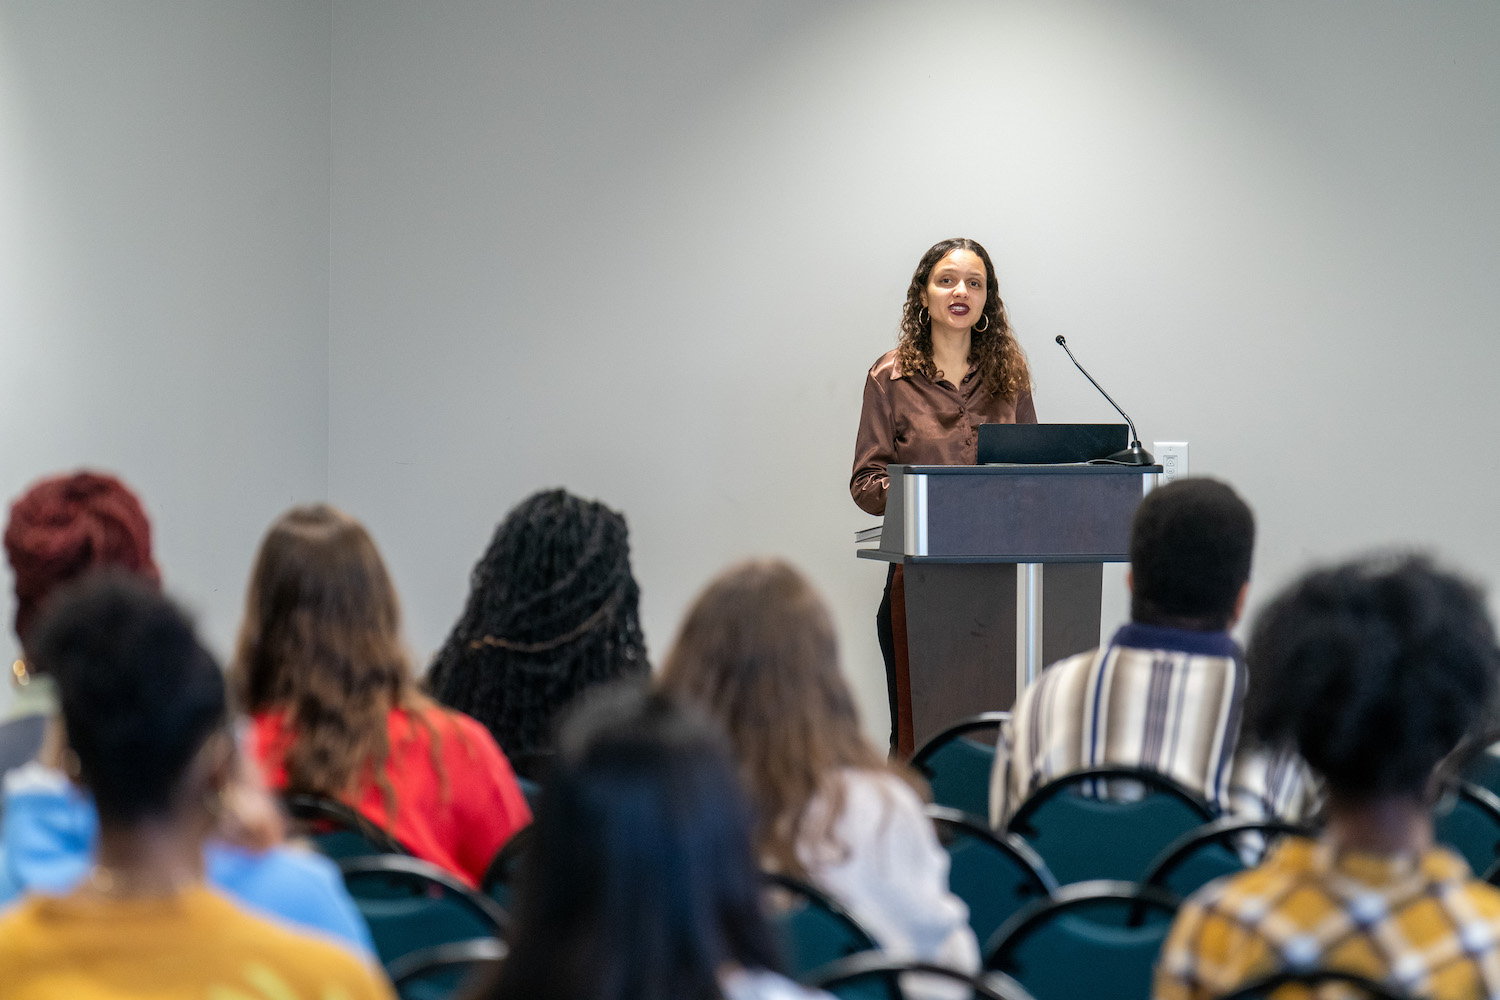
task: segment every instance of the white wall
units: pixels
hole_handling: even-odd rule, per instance
[[[1496,262],[1500,9],[1488,4],[1029,2],[653,4],[447,5],[334,2],[330,492],[373,523],[402,580],[417,647],[436,646],[460,606],[467,570],[503,510],[535,488],[557,484],[608,500],[630,516],[652,655],[662,655],[686,600],[721,565],[746,553],[783,552],[808,569],[833,602],[872,731],[883,717],[883,688],[871,621],[883,572],[853,558],[850,532],[867,523],[845,493],[864,366],[892,344],[901,295],[917,257],[933,240],[961,233],[981,239],[997,258],[1003,295],[1036,369],[1038,409],[1047,420],[1108,420],[1110,412],[1049,341],[1059,331],[1129,408],[1146,438],[1190,440],[1194,471],[1227,477],[1254,503],[1262,525],[1255,600],[1308,561],[1391,543],[1428,545],[1493,578],[1500,544],[1486,517],[1498,481],[1487,380],[1499,357]],[[1125,612],[1116,574],[1107,619]]]
[[[229,347],[174,334],[204,352],[246,352],[259,381],[226,400],[214,357],[164,391],[106,408],[97,387],[56,390],[187,446],[105,450],[92,442],[144,436],[70,421],[36,431],[5,392],[5,487],[78,457],[121,467],[155,503],[170,571],[212,600],[241,587],[251,545],[278,508],[320,487],[370,524],[397,572],[416,649],[425,658],[457,616],[469,569],[504,510],[535,489],[556,484],[609,501],[630,517],[651,653],[660,657],[691,594],[731,558],[777,552],[801,563],[831,598],[872,732],[885,699],[871,621],[883,573],[852,556],[851,531],[868,523],[845,492],[863,369],[893,343],[900,298],[917,257],[932,241],[962,232],[986,243],[1035,375],[1043,420],[1108,420],[1110,412],[1049,341],[1060,331],[1133,414],[1146,439],[1189,439],[1194,470],[1232,480],[1261,516],[1255,602],[1306,563],[1389,543],[1428,545],[1489,580],[1500,565],[1500,542],[1486,515],[1500,478],[1487,378],[1499,359],[1500,139],[1492,110],[1500,90],[1500,9],[1489,3],[1077,0],[697,4],[686,0],[528,4],[334,0],[329,6],[241,4],[209,11],[161,0],[106,19],[109,5],[42,5],[0,0],[0,72],[30,87],[7,104],[0,170],[26,169],[26,239],[0,234],[5,264],[26,249],[30,276],[3,300],[6,352],[40,352],[25,380],[56,387],[68,355],[32,330],[64,331],[116,363],[136,356],[98,335],[126,302],[124,235],[162,249],[163,269],[199,274],[205,232],[265,254],[201,281],[151,284],[157,315],[222,320],[274,302],[291,321]],[[241,187],[295,175],[289,216],[254,210],[216,179],[227,169]],[[175,183],[149,188],[144,168],[102,170],[95,144],[135,165],[169,138]],[[237,81],[208,95],[150,82],[176,63]],[[130,120],[156,124],[155,142],[78,113],[99,97]],[[268,390],[297,373],[290,413]],[[243,435],[237,450],[201,444],[219,433]],[[1124,613],[1116,574],[1105,618]],[[282,462],[266,442],[307,445]],[[239,431],[203,419],[209,400]],[[175,192],[184,182],[199,195],[191,212]],[[64,307],[38,289],[75,288]],[[326,400],[326,456],[315,438]]]
[[[214,644],[225,650],[236,626],[248,562],[266,522],[289,502],[323,495],[327,476],[328,89],[329,7],[309,4],[5,2],[0,3],[0,497],[7,504],[40,476],[84,466],[117,471],[139,492],[154,523],[157,555],[168,587],[201,612]],[[10,661],[11,581],[7,567],[0,578],[6,675]]]

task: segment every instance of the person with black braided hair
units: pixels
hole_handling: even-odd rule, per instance
[[[553,721],[559,711],[592,684],[623,678],[647,679],[650,669],[639,621],[639,588],[630,569],[627,525],[623,516],[598,502],[583,500],[559,488],[534,494],[511,511],[497,529],[486,552],[473,569],[467,606],[432,664],[426,683],[435,699],[486,724],[520,775],[539,781],[553,749]]]

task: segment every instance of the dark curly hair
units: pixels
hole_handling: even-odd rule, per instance
[[[63,591],[36,622],[34,654],[57,679],[60,705],[70,745],[103,824],[123,827],[168,816],[190,762],[216,731],[228,738],[225,681],[213,656],[201,645],[187,616],[149,583],[116,567],[95,574]]]
[[[1254,517],[1248,506],[1227,484],[1205,477],[1184,478],[1152,491],[1140,504],[1133,519],[1130,546],[1132,620],[1142,623],[1209,630],[1226,629],[1234,616],[1241,589],[1249,577],[1255,533]]]
[[[903,310],[896,358],[904,372],[920,373],[930,379],[936,378],[933,350],[930,313],[925,316],[921,296],[937,263],[953,250],[962,249],[972,251],[983,261],[986,274],[986,295],[982,318],[975,323],[986,328],[971,330],[970,359],[977,362],[979,379],[992,395],[1012,400],[1031,389],[1031,380],[1027,361],[1011,329],[1003,303],[998,294],[998,284],[993,264],[986,250],[978,242],[965,238],[954,238],[938,242],[923,255],[912,277]]]
[[[1468,735],[1477,731],[1490,718],[1500,660],[1494,631],[1480,588],[1418,556],[1372,558],[1309,573],[1276,598],[1257,618],[1247,655],[1250,676],[1246,719],[1251,734],[1266,746],[1295,748],[1337,796],[1360,800],[1390,795],[1421,797],[1427,792],[1434,767]]]
[[[472,571],[470,594],[464,611],[433,662],[426,681],[430,691],[440,702],[472,716],[487,726],[520,774],[539,779],[552,749],[554,715],[584,689],[599,682],[625,677],[646,678],[650,669],[639,621],[639,589],[630,569],[627,525],[623,516],[607,507],[556,489],[535,494],[512,510],[498,527],[488,548]]]
[[[474,1000],[628,1000],[671,997],[692,1000],[723,997],[719,977],[726,968],[779,970],[777,940],[761,909],[761,880],[751,838],[752,813],[722,734],[714,726],[663,697],[629,684],[582,698],[563,726],[557,762],[542,794],[536,817],[536,837],[526,857],[518,890],[510,953],[490,988],[473,993]]]

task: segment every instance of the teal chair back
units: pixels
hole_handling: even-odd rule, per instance
[[[485,976],[493,974],[508,953],[507,945],[492,937],[483,937],[434,946],[411,953],[391,963],[387,970],[400,1000],[446,1000],[469,995]]]
[[[1060,884],[1096,879],[1140,880],[1160,851],[1179,836],[1216,818],[1202,797],[1162,774],[1140,768],[1092,768],[1058,778],[1036,790],[1019,807],[1007,826],[1035,849]],[[1101,797],[1113,794],[1121,797],[1127,784],[1140,796],[1135,799]]]
[[[524,858],[534,836],[534,826],[529,824],[511,836],[495,855],[480,883],[480,890],[508,913],[513,912],[516,886]]]
[[[1171,924],[1178,902],[1175,896],[1158,888],[1114,880],[1097,880],[1062,886],[1053,896],[1025,907],[997,930],[986,949],[984,968],[1004,973],[1020,983],[1037,1000],[1081,1000],[1088,997],[1115,1000],[1150,1000],[1154,963]]]
[[[909,984],[914,973],[924,978],[923,986],[957,986],[962,995],[978,1000],[1035,1000],[1024,988],[1009,977],[997,972],[987,972],[973,975],[933,964],[896,959],[880,953],[870,952],[852,956],[819,969],[804,980],[805,984],[843,1000],[861,1000],[875,989],[883,989],[890,997],[905,1000],[909,995],[902,987]]]
[[[508,915],[495,903],[436,866],[412,857],[383,856],[348,859],[338,862],[345,884],[357,907],[368,924],[379,960],[389,969],[395,961],[423,949],[486,936],[503,940],[509,924]]]
[[[782,948],[782,955],[788,974],[799,979],[832,962],[858,953],[877,950],[877,945],[870,933],[838,903],[810,884],[790,876],[768,873],[763,876],[771,896],[770,914]]]
[[[405,855],[410,853],[394,836],[349,806],[337,800],[313,794],[293,792],[282,795],[283,806],[292,822],[293,833],[309,841],[318,852],[335,861],[391,854]]]
[[[1461,782],[1448,789],[1434,810],[1434,840],[1464,856],[1474,872],[1482,874],[1490,870],[1500,856],[1500,796],[1470,782]]]
[[[1187,832],[1166,846],[1148,868],[1142,881],[1168,890],[1179,897],[1185,897],[1214,879],[1241,871],[1260,858],[1275,838],[1284,835],[1316,836],[1313,829],[1276,820],[1244,820],[1226,817]]]
[[[1462,777],[1466,781],[1500,795],[1500,756],[1487,748],[1472,755],[1462,771]]]
[[[1012,834],[996,835],[980,820],[955,810],[933,805],[925,808],[949,857],[949,887],[969,908],[969,924],[980,942],[986,941],[1003,922],[1025,905],[1047,896],[1057,888],[1057,882],[1039,855],[1022,839]]]
[[[935,804],[984,818],[989,816],[989,789],[996,753],[995,745],[1000,725],[1009,718],[1009,712],[988,712],[957,722],[931,737],[913,755],[909,764],[928,781]]]

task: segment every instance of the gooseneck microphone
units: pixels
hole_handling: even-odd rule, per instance
[[[1130,431],[1131,443],[1129,448],[1108,456],[1107,461],[1119,464],[1135,466],[1148,466],[1156,464],[1152,454],[1143,449],[1132,420],[1125,412],[1076,359],[1069,348],[1063,335],[1059,334],[1055,338],[1056,343],[1062,347],[1072,362],[1126,421]]]

